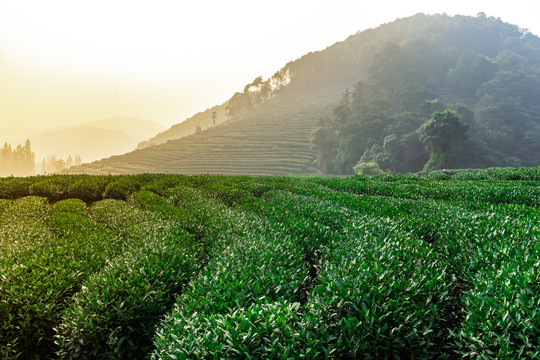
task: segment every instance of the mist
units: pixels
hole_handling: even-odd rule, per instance
[[[107,1],[77,2],[58,0],[44,2],[25,0],[0,4],[0,124],[0,144],[6,142],[15,147],[30,139],[37,161],[48,156],[63,157],[80,153],[84,162],[132,150],[142,141],[150,139],[166,128],[180,123],[197,113],[223,103],[257,76],[269,77],[288,62],[309,52],[321,50],[359,31],[422,11],[428,13],[442,12],[475,15],[479,10],[522,26],[536,26],[532,16],[538,12],[538,4],[524,1],[509,5],[483,1],[474,3],[457,1],[451,4],[435,4],[425,1],[414,1],[402,6],[384,2],[368,5],[350,0],[333,3],[326,1],[275,2],[266,4],[254,4],[248,1],[217,2],[208,1],[186,4],[171,2],[112,3]],[[157,123],[161,126],[135,136],[125,129],[112,129],[87,124],[117,117],[137,117]],[[116,133],[80,129],[87,127],[120,131]],[[92,140],[100,132],[101,141]],[[138,126],[132,123],[128,128],[133,129]]]

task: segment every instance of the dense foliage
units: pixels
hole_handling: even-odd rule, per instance
[[[316,178],[153,175],[119,176],[59,176],[0,179],[0,358],[5,359],[105,358],[114,359],[188,359],[243,358],[306,359],[367,359],[404,358],[431,359],[540,357],[540,279],[540,168],[494,168],[485,170],[435,171],[426,176],[410,174]]]
[[[350,174],[357,163],[377,163],[382,171],[395,173],[434,169],[501,166],[537,166],[540,153],[540,108],[537,100],[540,95],[540,39],[527,31],[479,13],[477,18],[459,16],[453,17],[420,15],[380,27],[377,31],[379,36],[385,39],[386,45],[372,56],[369,70],[351,92],[346,91],[341,104],[335,110],[333,119],[327,119],[312,133],[311,144],[318,154],[317,163],[321,172]],[[447,109],[452,111],[469,130],[466,134],[446,132],[448,138],[453,136],[458,146],[446,149],[422,137],[433,114]],[[399,28],[403,34],[395,34]]]

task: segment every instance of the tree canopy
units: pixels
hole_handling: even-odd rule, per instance
[[[469,129],[468,125],[462,122],[454,112],[447,110],[446,111],[433,113],[431,118],[420,127],[420,141],[425,145],[430,157],[424,168],[426,170],[432,170],[446,168],[454,168],[456,165],[456,152],[465,139],[465,135]]]
[[[351,173],[356,164],[376,163],[382,171],[395,173],[443,168],[506,166],[534,166],[540,163],[540,39],[527,31],[482,14],[475,18],[462,16],[448,17],[443,15],[430,17],[422,14],[386,25],[369,34],[383,42],[370,59],[371,63],[352,91],[344,90],[344,100],[335,110],[333,119],[327,119],[312,135],[312,146],[318,153],[316,164],[320,172]],[[350,69],[352,77],[358,76],[358,71]]]

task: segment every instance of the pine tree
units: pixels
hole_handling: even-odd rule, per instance
[[[73,160],[71,155],[69,155],[66,161],[66,168],[71,168],[69,167],[73,166]]]
[[[3,147],[0,153],[0,176],[9,176],[11,173],[11,166],[12,150],[11,145],[6,142],[5,142]]]

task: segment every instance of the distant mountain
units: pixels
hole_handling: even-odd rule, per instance
[[[91,122],[78,126],[66,127],[47,130],[30,137],[32,148],[38,162],[46,156],[53,156],[64,159],[71,155],[79,154],[83,162],[90,162],[115,155],[122,154],[134,150],[139,142],[149,136],[163,130],[164,126],[156,122],[135,117],[115,117]]]
[[[108,129],[104,129],[88,126],[78,126],[75,127],[44,132],[30,138],[32,150],[36,155],[36,160],[39,162],[44,157],[51,155],[64,159],[71,155],[79,154],[83,162],[90,162],[116,154],[121,154],[133,150],[137,143],[137,139],[121,131]]]
[[[321,51],[313,52],[287,64],[268,79],[257,78],[231,97],[226,103],[197,115],[184,125],[179,124],[139,146],[139,150],[72,169],[71,172],[106,173],[171,172],[177,173],[270,174],[313,172],[351,173],[354,165],[362,161],[375,162],[386,171],[418,171],[435,154],[422,139],[420,128],[429,121],[432,112],[452,108],[468,126],[467,140],[451,151],[452,161],[438,162],[461,166],[538,165],[540,156],[540,82],[540,39],[527,31],[481,14],[477,17],[418,14],[358,33]],[[219,120],[214,127],[208,119],[215,110]]]
[[[163,125],[157,122],[136,117],[114,117],[106,119],[89,122],[83,125],[97,128],[115,130],[123,132],[136,139],[141,140],[145,139],[166,129]]]

